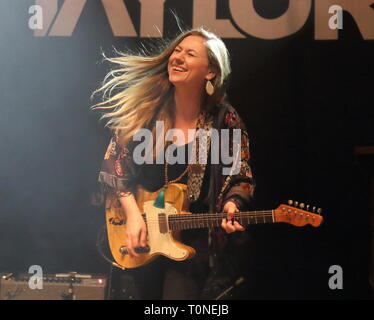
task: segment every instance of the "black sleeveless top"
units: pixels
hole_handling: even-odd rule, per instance
[[[139,179],[139,184],[145,189],[150,192],[154,192],[160,189],[164,186],[165,178],[165,164],[147,164],[145,163],[140,165],[136,165],[139,173],[138,177]],[[195,201],[190,203],[190,211],[193,213],[205,213],[209,210],[208,206],[205,202],[208,192],[210,176],[209,164],[210,162],[210,153],[208,154],[208,161],[203,180],[199,198]],[[185,159],[184,163],[168,164],[168,182],[178,178],[184,171],[187,167],[188,163],[188,148],[193,142],[175,148],[173,155],[175,157],[178,153],[178,149],[185,148]],[[187,172],[177,183],[187,184],[188,176]]]

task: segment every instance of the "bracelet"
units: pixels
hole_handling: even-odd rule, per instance
[[[230,201],[234,203],[239,211],[241,210],[242,204],[241,200],[236,197],[232,197],[227,199],[223,202],[222,208],[223,207],[227,204],[226,203]]]
[[[118,198],[125,197],[127,197],[131,195],[133,193],[129,191],[126,192],[122,191],[116,191],[116,194]]]

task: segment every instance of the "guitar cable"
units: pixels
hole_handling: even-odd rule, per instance
[[[102,249],[102,246],[104,242],[104,235],[107,231],[105,223],[99,230],[98,232],[96,244],[97,249],[99,253],[102,257],[105,260],[110,263],[110,268],[108,280],[107,296],[107,300],[110,300],[111,297],[112,283],[113,268],[114,266],[119,268],[123,270],[125,270],[126,269],[122,267],[112,260],[105,255]]]
[[[101,256],[108,262],[113,266],[120,268],[120,269],[124,270],[127,269],[123,267],[118,264],[109,258],[105,255],[102,249],[102,245],[104,242],[104,233],[106,233],[106,226],[105,224],[99,229],[98,233],[96,245],[98,251]]]
[[[223,297],[227,296],[234,288],[244,282],[244,277],[240,277],[240,278],[236,280],[234,284],[233,284],[219,295],[213,300],[219,300]]]

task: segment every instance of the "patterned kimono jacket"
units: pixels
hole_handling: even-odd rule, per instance
[[[213,114],[204,116],[202,121],[198,120],[198,128],[208,129],[213,128],[218,129],[218,133],[222,129],[229,129],[229,131],[240,128],[241,136],[240,146],[234,147],[231,133],[229,142],[230,155],[234,157],[233,150],[238,150],[240,158],[239,167],[235,174],[222,175],[224,166],[221,161],[217,164],[210,163],[194,165],[192,170],[188,170],[187,185],[187,193],[191,202],[196,201],[199,197],[202,185],[203,178],[206,170],[210,170],[208,183],[203,184],[210,190],[203,192],[206,196],[204,201],[210,212],[222,212],[224,204],[228,201],[233,201],[240,211],[246,210],[253,196],[254,186],[254,181],[249,163],[250,157],[248,135],[244,124],[235,109],[225,101],[218,106]],[[133,161],[131,147],[121,146],[118,142],[118,134],[113,134],[105,155],[99,175],[102,199],[107,192],[114,192],[119,196],[129,192],[135,193],[137,182],[138,173]],[[209,271],[214,276],[209,276],[206,285],[207,290],[206,297],[212,297],[211,291],[218,279],[230,277],[222,286],[226,285],[235,278],[235,266],[234,259],[226,253],[231,251],[224,248],[230,248],[234,245],[242,243],[246,238],[246,232],[236,232],[228,235],[221,227],[210,229],[209,243],[203,251],[201,260],[198,254],[194,257],[196,267],[202,264],[198,261],[207,261],[204,257],[208,256],[210,269],[219,271]],[[210,138],[208,134],[201,139],[206,139],[208,150],[210,146]],[[200,150],[196,150],[198,155]]]
[[[219,133],[221,129],[241,129],[241,144],[237,149],[240,153],[240,169],[238,173],[223,175],[223,167],[229,168],[233,164],[226,165],[220,164],[201,164],[193,165],[192,170],[188,170],[188,177],[187,188],[190,201],[196,201],[200,194],[203,179],[206,169],[210,171],[210,182],[208,196],[205,200],[210,212],[221,212],[225,203],[230,200],[236,203],[240,211],[246,208],[253,196],[254,186],[254,181],[249,163],[250,157],[248,135],[244,124],[235,109],[227,103],[221,103],[214,114],[208,116],[204,115],[203,121],[199,121],[197,129],[203,129],[208,130],[212,128],[217,128]],[[126,146],[124,147],[118,143],[118,135],[115,133],[112,137],[104,157],[98,180],[100,184],[103,196],[108,192],[115,192],[119,196],[124,193],[130,192],[135,193],[138,173],[132,157],[131,147]],[[230,135],[229,151],[235,158],[234,152],[232,135]],[[210,146],[210,136],[201,137],[207,140],[205,144],[209,150]],[[201,150],[197,150],[197,156]],[[195,145],[199,146],[198,141]]]
[[[234,136],[230,133],[229,147],[230,155],[240,157],[239,168],[235,174],[222,175],[224,166],[220,160],[218,164],[209,163],[193,165],[192,169],[188,171],[187,184],[187,192],[190,202],[196,201],[199,197],[202,188],[208,188],[208,192],[204,192],[205,197],[204,202],[210,213],[221,212],[226,202],[230,200],[234,202],[240,211],[246,210],[253,196],[254,182],[249,162],[249,145],[248,134],[244,124],[235,109],[225,101],[217,106],[215,114],[209,115],[204,114],[203,119],[199,119],[197,129],[205,129],[205,133],[212,128],[229,130],[240,129],[241,136],[240,145],[234,148]],[[99,176],[102,198],[108,192],[115,192],[119,196],[129,192],[136,193],[137,181],[138,173],[134,165],[132,156],[131,147],[121,147],[118,142],[118,135],[114,134],[107,149]],[[209,271],[213,274],[222,274],[224,278],[228,273],[235,274],[234,258],[224,254],[231,251],[226,249],[244,242],[247,236],[245,232],[235,232],[229,235],[220,227],[210,229],[206,246],[201,242],[185,244],[199,247],[198,252],[194,259],[196,268],[208,261],[211,270],[220,270],[220,271]],[[203,179],[206,169],[210,170],[208,185],[202,185]],[[210,147],[210,135],[203,136],[199,138],[207,140],[201,145]],[[211,291],[212,287],[209,283],[206,287]],[[233,154],[233,150],[237,150],[238,155]],[[207,293],[207,298],[212,295]],[[233,166],[230,164],[225,167]],[[232,274],[231,278],[236,277]],[[217,282],[215,279],[210,281]],[[196,142],[196,146],[200,145]]]

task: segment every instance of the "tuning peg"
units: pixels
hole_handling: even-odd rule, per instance
[[[316,209],[315,205],[312,209],[312,210],[314,213]]]
[[[306,206],[305,205],[304,203],[300,203],[299,207],[302,209]]]
[[[298,201],[295,201],[294,206],[297,207],[298,205]]]
[[[322,211],[321,207],[320,209],[319,207],[317,210],[317,213],[321,215]]]
[[[293,201],[292,200],[288,200],[288,204],[291,206],[293,203]]]
[[[306,206],[306,211],[309,211],[309,207],[311,206],[307,205]]]

